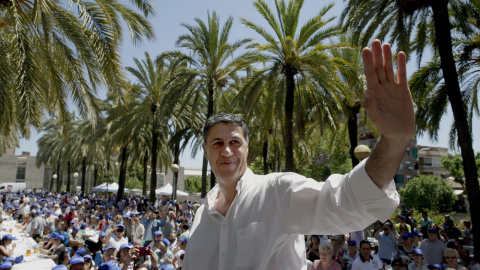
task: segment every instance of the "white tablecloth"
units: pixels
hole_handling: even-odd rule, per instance
[[[29,270],[33,269],[38,270],[48,270],[52,269],[56,265],[52,259],[46,258],[38,258],[39,253],[34,253],[34,246],[38,244],[27,234],[23,232],[21,232],[15,227],[16,221],[3,221],[0,232],[0,238],[7,234],[10,234],[8,230],[12,229],[12,235],[18,240],[15,240],[11,243],[16,245],[13,256],[12,257],[24,256],[24,260],[20,263],[13,266],[12,270]],[[31,255],[26,257],[27,249],[31,249]],[[6,247],[10,249],[12,247]]]

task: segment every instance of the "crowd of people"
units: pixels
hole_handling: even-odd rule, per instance
[[[102,197],[92,193],[86,199],[74,194],[30,193],[11,192],[1,194],[0,210],[3,220],[16,220],[18,230],[26,232],[38,243],[39,256],[52,259],[57,265],[54,270],[71,269],[75,270],[164,269],[181,269],[192,223],[201,202],[184,201],[179,203],[168,199],[158,199],[153,205],[148,202],[146,197],[129,196],[118,202],[113,195]],[[424,213],[420,222],[415,221],[410,212],[397,216],[396,223],[391,220],[384,223],[378,222],[373,224],[375,241],[371,242],[367,240],[367,230],[340,235],[305,235],[305,254],[309,269],[334,270],[376,270],[391,267],[395,270],[420,270],[433,269],[480,270],[480,266],[463,245],[472,245],[472,232],[469,221],[464,222],[464,232],[457,228],[449,216],[445,216],[445,223],[440,226],[436,224]],[[0,245],[0,261],[11,264],[12,257],[15,247],[12,234],[3,235]]]
[[[100,197],[92,193],[85,199],[75,194],[29,193],[11,192],[1,194],[0,210],[1,214],[1,223],[5,220],[16,220],[17,229],[26,233],[38,243],[39,257],[53,259],[59,270],[65,266],[75,269],[91,270],[96,269],[104,270],[121,268],[126,269],[139,269],[143,267],[150,269],[181,269],[190,229],[196,209],[200,206],[199,202],[184,201],[180,204],[173,200],[159,199],[153,205],[149,204],[146,197],[136,197],[130,196],[118,202],[113,194],[105,197]],[[13,236],[10,234],[3,236],[0,246],[0,262],[12,256],[15,246],[12,242]]]
[[[389,220],[384,223],[377,222],[371,226],[374,230],[372,242],[367,240],[366,231],[356,232],[344,235],[327,236],[319,235],[305,236],[306,242],[306,254],[312,269],[333,270],[371,270],[391,268],[395,270],[421,270],[434,269],[479,270],[480,266],[477,259],[470,255],[470,250],[473,246],[471,224],[468,220],[463,221],[464,231],[456,227],[454,221],[449,215],[445,215],[445,222],[440,225],[436,224],[428,217],[427,213],[422,213],[422,218],[419,223],[412,217],[413,211],[404,211],[404,213],[396,216],[396,221]]]

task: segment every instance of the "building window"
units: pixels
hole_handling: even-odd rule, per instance
[[[405,164],[406,168],[411,170],[412,168],[410,161],[406,161]]]
[[[414,158],[418,158],[418,149],[417,148],[413,148],[412,150],[412,154]]]
[[[395,183],[404,183],[404,175],[396,175],[394,179],[395,181]]]
[[[25,181],[25,177],[26,169],[25,167],[17,167],[16,180],[18,182],[23,182]]]

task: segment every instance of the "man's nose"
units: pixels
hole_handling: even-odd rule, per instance
[[[229,145],[226,145],[223,149],[221,154],[224,156],[230,156],[234,153],[233,152]]]

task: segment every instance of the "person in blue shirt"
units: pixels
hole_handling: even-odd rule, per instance
[[[391,264],[393,256],[395,252],[396,248],[396,242],[398,239],[393,230],[393,223],[387,222],[382,226],[375,232],[374,236],[378,241],[378,255],[381,260],[386,264]]]
[[[145,228],[144,241],[145,239],[144,247],[148,246],[153,240],[155,231],[159,231],[161,227],[162,227],[166,224],[159,219],[157,219],[157,213],[153,212],[149,212],[148,215],[149,219],[145,220],[144,226]]]

